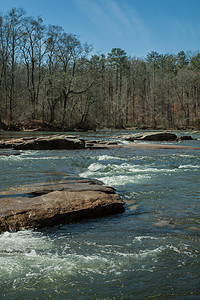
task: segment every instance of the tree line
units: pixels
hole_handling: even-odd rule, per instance
[[[142,128],[186,128],[195,127],[200,128],[200,52],[193,53],[181,51],[177,54],[160,54],[154,51],[148,53],[145,58],[129,57],[125,51],[119,48],[114,48],[107,54],[97,54],[91,55],[91,47],[87,43],[82,44],[76,35],[66,33],[62,27],[52,25],[46,26],[41,17],[26,16],[24,9],[11,9],[6,15],[0,15],[0,127],[6,126],[10,128],[24,124],[39,123],[65,130],[82,129],[135,127]]]

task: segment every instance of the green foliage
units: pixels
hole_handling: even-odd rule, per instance
[[[153,51],[149,53],[148,52],[146,60],[149,65],[153,66],[154,70],[157,71],[170,72],[176,74],[177,72],[176,62],[176,58],[175,55],[169,54],[160,54],[156,52]]]
[[[120,70],[125,73],[128,71],[129,67],[129,60],[127,56],[125,51],[120,48],[113,48],[109,54],[108,52],[108,56],[107,59],[109,64],[114,68],[118,70]]]
[[[192,69],[196,71],[200,71],[200,53],[199,53],[191,59],[191,65]]]
[[[177,55],[177,67],[181,69],[188,66],[189,62],[189,60],[186,55],[184,51],[180,51]]]

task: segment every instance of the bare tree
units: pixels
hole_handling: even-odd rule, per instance
[[[8,58],[5,63],[8,65],[4,66],[6,74],[5,73],[4,79],[5,77],[6,92],[8,93],[9,105],[9,121],[12,122],[13,120],[13,114],[14,102],[16,95],[16,80],[17,64],[17,60],[19,56],[19,52],[20,42],[22,35],[22,20],[25,13],[23,9],[13,9],[5,16],[4,31],[4,36],[5,34],[4,40],[6,47],[6,51],[5,56],[6,60]]]
[[[38,104],[39,95],[40,93],[40,89],[43,77],[42,66],[43,60],[46,53],[46,49],[44,41],[45,31],[45,27],[43,24],[43,20],[39,17],[36,19],[29,17],[28,18],[24,18],[23,23],[23,33],[21,43],[20,45],[23,56],[23,60],[26,67],[27,79],[27,91],[28,89],[31,105],[32,106],[31,113],[32,118],[34,121],[36,114],[36,108]]]

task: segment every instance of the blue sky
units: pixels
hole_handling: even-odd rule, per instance
[[[42,17],[46,25],[50,24],[62,26],[65,32],[78,35],[81,41],[93,45],[93,53],[102,53],[107,54],[113,48],[117,47],[125,50],[127,54],[133,57],[145,57],[149,51],[156,51],[160,53],[177,53],[182,50],[187,51],[200,51],[200,0],[0,0],[0,13],[6,13],[12,8],[24,8],[28,15]]]

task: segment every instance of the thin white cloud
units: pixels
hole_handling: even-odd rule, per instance
[[[109,0],[110,1],[106,1],[107,7],[108,11],[109,9],[109,14],[112,18],[118,25],[121,29],[122,34],[120,35],[133,40],[133,43],[137,42],[143,44],[143,47],[150,48],[152,47],[152,43],[150,31],[145,23],[145,19],[144,21],[136,10],[133,5],[128,4],[127,0],[123,1],[119,1]]]
[[[126,0],[122,1],[110,0],[73,0],[73,2],[82,14],[87,17],[95,28],[91,28],[91,32],[96,30],[96,35],[104,36],[104,43],[106,39],[110,45],[113,40],[113,47],[119,47],[124,48],[128,42],[128,44],[133,43],[133,50],[139,47],[142,49],[148,50],[152,48],[151,34],[146,25],[144,21],[131,3],[130,5]]]
[[[173,42],[176,44],[176,43],[180,45],[179,47],[183,47],[187,44],[192,44],[190,45],[197,44],[197,48],[198,47],[199,41],[199,30],[198,26],[195,27],[190,23],[186,20],[182,20],[178,18],[176,18],[168,17],[165,21],[165,22],[167,25],[168,31],[168,35],[170,35]]]
[[[116,20],[123,25],[129,27],[129,28],[131,27],[131,23],[128,17],[127,16],[126,12],[124,11],[123,10],[118,4],[117,6],[117,3],[111,0],[109,1],[107,1],[107,3],[109,6],[110,10],[110,14],[113,15]]]
[[[82,0],[74,0],[74,2],[79,10],[81,10],[95,26],[99,27],[100,30],[109,32],[111,31],[116,34],[120,33],[120,27],[117,22],[114,21],[110,16],[110,12],[105,8],[105,4],[103,0],[98,5],[98,1],[88,0],[80,1]]]
[[[143,43],[146,48],[152,48],[152,40],[150,31],[147,26],[145,21],[139,14],[134,7],[126,3],[126,1],[123,3],[125,4],[124,6],[126,10],[127,14],[127,18],[129,18],[129,22],[130,22],[133,29],[137,32],[138,36]]]

